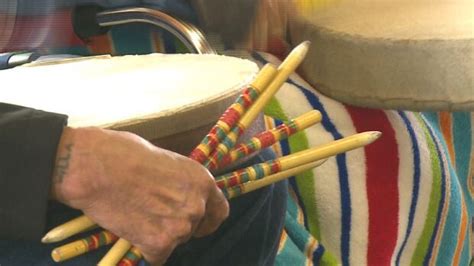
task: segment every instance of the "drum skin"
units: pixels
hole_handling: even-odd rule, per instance
[[[474,17],[472,13],[474,2],[469,0],[436,1],[347,0],[335,1],[326,7],[313,11],[306,11],[290,20],[290,33],[292,42],[296,43],[309,39],[313,43],[301,70],[304,77],[321,92],[339,101],[358,106],[389,109],[430,110],[474,110]]]
[[[102,56],[42,61],[7,70],[0,71],[0,79],[7,80],[9,84],[16,84],[15,90],[8,90],[0,95],[0,101],[68,115],[68,125],[74,127],[94,126],[111,129],[133,132],[162,147],[187,155],[201,140],[221,115],[233,102],[259,71],[257,65],[251,61],[229,56],[185,54],[186,55],[151,54],[149,55],[114,57]],[[263,119],[261,115],[245,135],[248,136],[264,130]]]

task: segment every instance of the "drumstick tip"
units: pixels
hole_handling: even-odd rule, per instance
[[[51,255],[52,259],[56,262],[61,262],[62,259],[61,256],[60,252],[56,249],[54,249],[51,253]]]
[[[370,144],[377,140],[378,139],[379,139],[382,134],[382,132],[378,131],[369,131],[365,133],[368,135],[368,144]]]
[[[54,230],[49,231],[46,235],[41,238],[41,243],[52,243],[57,242],[63,240],[63,238],[61,238],[61,232],[57,231],[59,230]]]
[[[280,70],[284,69],[288,69],[288,71],[293,72],[300,64],[304,59],[305,58],[310,46],[311,42],[309,41],[304,41],[298,45],[293,49],[292,50],[286,58],[280,65],[278,69]]]
[[[304,41],[295,47],[290,53],[291,54],[295,55],[302,60],[306,55],[309,49],[311,42],[309,41]]]

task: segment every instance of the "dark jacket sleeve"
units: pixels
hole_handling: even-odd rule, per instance
[[[44,232],[46,219],[46,211],[54,162],[57,148],[62,131],[67,121],[66,116],[8,104],[0,103],[0,239],[24,239],[33,240],[40,239]]]

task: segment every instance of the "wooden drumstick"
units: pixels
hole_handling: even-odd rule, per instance
[[[288,78],[290,74],[292,74],[304,59],[309,48],[310,43],[309,41],[305,41],[294,48],[278,68],[278,73],[266,89],[249,108],[245,114],[241,118],[232,130],[221,143],[217,146],[215,151],[211,155],[209,159],[204,164],[205,167],[209,167],[209,165],[218,163],[222,158],[235,144],[237,140],[255,119],[265,106],[275,94]]]
[[[47,233],[41,240],[44,243],[49,243],[58,242],[76,234],[92,229],[96,227],[96,223],[87,217],[83,215],[54,228]]]
[[[132,247],[119,262],[117,265],[118,266],[133,266],[138,264],[142,257],[142,255],[138,248],[137,248],[133,246]]]
[[[221,176],[216,178],[218,186],[222,189],[226,197],[230,199],[274,183],[309,169],[316,167],[324,162],[323,159],[336,154],[367,145],[371,143],[380,137],[381,133],[376,131],[371,131],[357,134],[311,149],[303,151],[274,160],[256,165]],[[109,263],[116,263],[129,251],[131,244],[124,239],[120,239],[109,252],[100,263],[100,265],[111,265]],[[141,255],[139,252],[133,252],[138,260]]]
[[[110,232],[105,230],[100,232],[79,240],[61,246],[56,248],[51,252],[51,256],[55,262],[61,262],[75,257],[99,248],[106,245],[110,244],[118,240],[118,237]]]
[[[366,132],[360,133],[347,137],[309,149],[279,158],[255,165],[218,177],[216,183],[220,189],[229,188],[250,181],[256,180],[275,173],[286,170],[319,160],[341,153],[367,145],[371,143],[380,137],[381,132],[375,131]]]
[[[270,64],[266,64],[257,75],[255,79],[242,93],[236,100],[222,115],[214,126],[204,138],[198,146],[193,150],[189,156],[190,158],[195,160],[202,164],[208,159],[209,154],[211,154],[217,146],[225,137],[228,133],[235,125],[240,118],[254,102],[258,97],[266,88],[277,72],[276,68]]]
[[[326,159],[306,164],[273,174],[257,180],[248,182],[235,186],[228,188],[222,190],[227,199],[231,199],[264,187],[268,186],[272,184],[291,177],[313,168],[317,167],[326,162]]]
[[[263,110],[263,108],[287,79],[291,73],[293,73],[303,60],[309,48],[310,42],[306,41],[294,48],[287,57],[280,65],[278,69],[278,72],[275,77],[267,87],[249,108],[226,137],[223,142],[219,143],[216,149],[208,160],[203,164],[207,169],[211,163],[218,163],[231,147],[233,147],[238,138],[248,127],[255,119],[259,113]],[[126,251],[120,254],[118,252],[110,255],[110,257],[114,256],[119,257],[119,259],[125,255]]]
[[[322,117],[320,112],[316,110],[312,110],[286,123],[272,129],[260,133],[246,142],[239,144],[227,154],[223,158],[217,165],[211,164],[209,169],[212,170],[221,168],[259,150],[269,147],[277,142],[287,138],[292,135],[305,129],[321,121]]]
[[[98,264],[100,266],[105,266],[116,265],[122,258],[132,246],[131,243],[124,239],[120,238],[106,254]]]

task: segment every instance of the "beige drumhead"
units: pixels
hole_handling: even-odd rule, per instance
[[[3,86],[0,101],[69,115],[69,125],[75,127],[94,126],[131,131],[151,140],[166,138],[175,139],[170,136],[182,134],[183,139],[189,138],[189,132],[197,128],[208,127],[213,124],[239,94],[244,84],[249,83],[258,70],[256,64],[250,61],[228,56],[187,54],[179,55],[149,54],[151,55],[114,57],[104,56],[36,63],[8,70],[0,71],[0,78],[3,84],[10,84],[8,89]],[[205,130],[197,136],[198,140],[204,136]]]
[[[379,108],[401,108],[423,110],[429,109],[446,110],[474,110],[474,0],[443,0],[425,1],[389,0],[340,0],[326,7],[295,18],[290,25],[291,39],[296,43],[309,38],[312,42],[312,47],[302,68],[305,76],[309,81],[325,94],[346,103]]]

